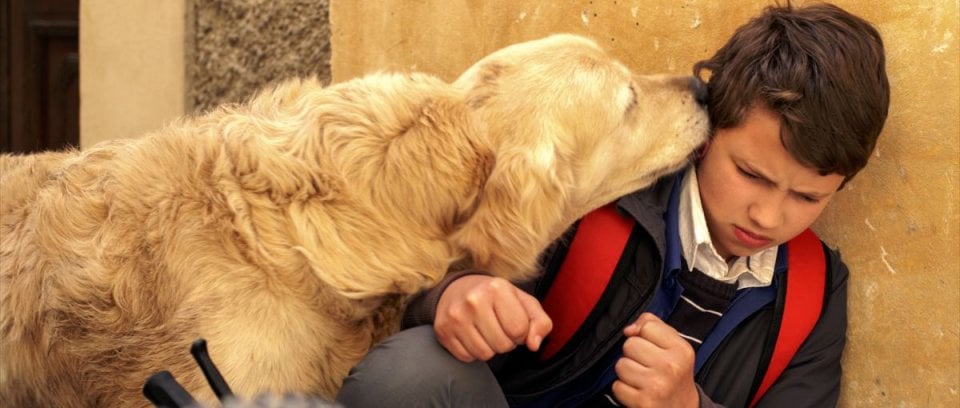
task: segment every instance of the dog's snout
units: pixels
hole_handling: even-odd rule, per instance
[[[707,86],[702,80],[695,76],[690,77],[689,84],[691,90],[697,103],[702,106],[706,107],[708,102],[708,97]]]

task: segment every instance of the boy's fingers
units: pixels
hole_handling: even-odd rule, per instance
[[[438,340],[446,350],[457,359],[463,362],[468,363],[475,361],[476,359],[470,354],[459,340],[455,338],[447,338],[437,335]]]
[[[648,312],[644,312],[636,321],[628,326],[624,330],[624,335],[629,337],[632,336],[638,336],[641,332],[646,324],[653,322],[662,322],[657,316],[653,314]]]
[[[458,339],[463,345],[469,355],[478,360],[486,361],[493,357],[496,353],[492,347],[477,329],[473,329],[466,333]]]
[[[514,346],[518,344],[523,344],[525,338],[530,330],[530,319],[526,312],[527,307],[523,303],[522,291],[518,290],[510,283],[504,280],[502,281],[494,281],[490,286],[495,288],[496,299],[493,303],[493,310],[496,316],[499,326],[501,330]],[[524,312],[518,314],[518,310]]]
[[[666,349],[675,347],[679,345],[688,345],[687,341],[683,339],[675,329],[652,314],[646,318],[638,329],[637,335],[649,341],[658,347]]]
[[[552,329],[552,321],[546,313],[537,299],[518,289],[518,296],[530,321],[529,328],[525,342],[527,347],[532,351],[538,351],[543,339]]]

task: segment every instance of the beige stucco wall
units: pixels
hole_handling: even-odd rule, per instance
[[[958,190],[960,163],[960,66],[957,59],[960,11],[956,0],[913,0],[894,2],[846,0],[837,3],[875,23],[887,41],[889,77],[893,88],[891,114],[870,165],[845,188],[815,227],[824,239],[840,249],[851,270],[849,344],[846,355],[841,406],[958,407],[960,359],[960,217]],[[770,2],[764,0],[722,1],[716,0],[524,1],[422,0],[414,2],[401,0],[331,1],[333,80],[340,81],[379,69],[424,70],[450,80],[482,55],[507,44],[563,30],[591,35],[638,72],[688,73],[693,62],[708,57],[737,27]]]
[[[146,0],[90,0],[80,2],[80,143],[82,149],[107,139],[136,137],[155,129],[183,114],[186,101],[184,79],[184,39],[186,23],[185,0],[150,1]]]

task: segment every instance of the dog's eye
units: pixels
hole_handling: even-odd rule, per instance
[[[636,84],[633,82],[631,82],[628,87],[628,96],[627,103],[625,108],[625,112],[629,112],[636,106],[638,102],[638,98],[636,90]]]

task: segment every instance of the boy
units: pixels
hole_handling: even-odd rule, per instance
[[[348,406],[626,406],[653,407],[748,406],[756,390],[769,333],[779,324],[786,272],[784,243],[809,228],[839,189],[866,165],[886,117],[889,99],[882,41],[875,29],[867,22],[830,4],[805,7],[774,6],[742,27],[711,59],[698,63],[693,70],[698,77],[708,69],[708,109],[715,132],[695,166],[660,180],[656,185],[617,200],[617,212],[635,223],[617,265],[597,304],[564,346],[546,353],[554,323],[543,304],[576,234],[576,226],[543,255],[544,277],[519,287],[476,270],[455,274],[410,304],[403,331],[375,348],[348,376],[337,400]],[[835,251],[826,251],[826,297],[815,327],[771,388],[758,400],[761,407],[834,406],[838,398],[841,373],[840,360],[845,341],[847,269]],[[701,347],[736,302],[756,302],[749,314],[709,353]]]

